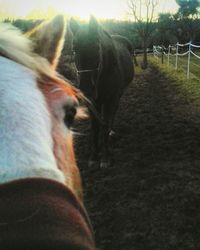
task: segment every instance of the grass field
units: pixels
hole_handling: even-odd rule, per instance
[[[160,60],[157,60],[157,58],[150,57],[149,59],[150,63],[154,65],[159,68],[160,72],[164,74],[171,80],[177,83],[177,87],[179,88],[180,92],[184,97],[186,99],[190,102],[194,103],[194,110],[195,108],[197,112],[200,112],[200,67],[198,72],[195,67],[191,67],[192,72],[190,75],[190,79],[186,79],[186,72],[184,68],[186,64],[186,60],[183,59],[185,58],[181,58],[179,62],[180,67],[176,70],[174,67],[174,65],[170,63],[168,67],[167,63],[161,64]]]
[[[85,193],[85,203],[93,225],[98,250],[195,250],[200,249],[200,212],[200,167],[200,81],[194,77],[187,81],[183,70],[175,70],[172,66],[168,67],[155,59],[150,57],[149,66],[145,71],[136,66],[134,79],[122,97],[116,117],[114,130],[116,134],[112,141],[111,160],[112,164],[109,168],[101,169],[97,166],[87,167],[87,161],[90,153],[89,140],[90,124],[80,123],[75,130],[80,131],[79,136],[75,138],[75,146],[77,157],[77,161],[82,173]],[[137,58],[140,66],[141,63],[141,58]]]
[[[195,77],[199,79],[200,79],[200,59],[196,58],[195,56],[191,54],[190,63],[190,77]],[[186,56],[179,56],[178,59],[178,69],[182,69],[184,72],[186,77],[187,73],[188,61],[188,55],[184,55]],[[175,69],[176,59],[175,55],[170,55],[169,60],[170,65]],[[164,64],[166,65],[168,64],[168,60],[167,55],[164,55]],[[194,52],[198,54],[196,55],[200,55],[200,52],[196,52],[196,51]],[[156,59],[159,61],[161,61],[161,58]]]

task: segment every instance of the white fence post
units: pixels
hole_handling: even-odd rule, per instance
[[[191,57],[192,55],[200,60],[200,56],[194,52],[192,48],[200,49],[200,45],[198,45],[192,44],[191,40],[190,42],[184,44],[180,44],[178,41],[175,46],[171,45],[168,46],[168,53],[164,53],[165,56],[166,54],[168,67],[170,64],[170,57],[175,57],[175,68],[177,71],[178,67],[178,61],[179,57],[187,56],[187,63],[186,76],[188,80],[190,77],[190,64],[195,65],[195,66],[200,68],[200,67],[197,63],[193,62]],[[163,47],[157,46],[153,46],[154,57],[156,57],[158,61],[159,59],[159,55],[161,55],[163,56]],[[179,47],[188,47],[188,50],[185,52],[179,52]],[[174,55],[174,47],[176,51]],[[161,53],[160,51],[157,51],[161,49]]]
[[[178,43],[177,41],[176,48],[176,59],[175,68],[177,71],[178,63]]]
[[[170,51],[171,46],[169,44],[168,49],[167,60],[167,64],[169,67],[169,63]]]
[[[189,44],[188,58],[187,72],[187,79],[189,79],[190,75],[190,66],[191,52],[191,41]]]

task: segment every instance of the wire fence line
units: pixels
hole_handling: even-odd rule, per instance
[[[142,49],[134,49],[134,55],[140,55],[144,53],[144,50]],[[147,54],[153,54],[153,49],[151,48],[147,48],[146,50]]]
[[[187,64],[186,68],[187,78],[188,80],[190,77],[190,73],[191,71],[190,66],[192,65],[196,65],[194,66],[199,67],[199,72],[200,70],[200,64],[192,62],[191,57],[192,55],[199,60],[200,60],[200,56],[196,53],[195,54],[194,49],[196,50],[200,49],[200,46],[198,45],[193,44],[190,42],[183,44],[178,43],[175,45],[169,45],[167,48],[163,46],[153,46],[153,53],[154,57],[161,58],[163,64],[164,62],[164,57],[168,58],[167,59],[167,63],[169,66],[170,62],[170,58],[173,57],[175,58],[175,69],[179,68],[178,67],[178,64],[180,60],[181,57],[187,56],[186,64]]]

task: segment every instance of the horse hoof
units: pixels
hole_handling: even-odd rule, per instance
[[[109,167],[110,165],[110,163],[108,162],[104,162],[106,161],[100,163],[100,168],[105,169]]]

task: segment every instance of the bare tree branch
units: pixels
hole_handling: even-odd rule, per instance
[[[147,54],[146,50],[150,39],[151,39],[152,35],[152,25],[154,21],[156,7],[158,4],[158,0],[128,0],[128,7],[133,17],[135,22],[137,23],[136,27],[136,31],[141,40],[142,46],[144,51],[143,66],[145,69],[147,66]],[[144,10],[144,14],[143,15],[142,10]]]

